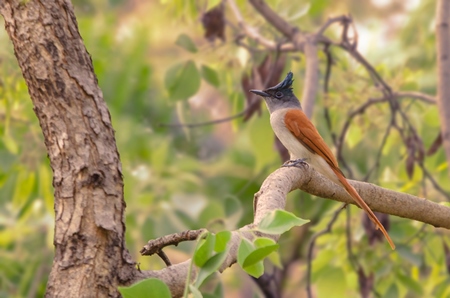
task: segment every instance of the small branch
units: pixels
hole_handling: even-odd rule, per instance
[[[279,45],[275,42],[266,38],[259,34],[258,30],[250,26],[246,23],[239,10],[234,0],[226,0],[235,17],[239,27],[243,32],[239,32],[244,34],[248,37],[254,40],[268,49],[272,51],[278,50],[281,51],[291,51],[295,49],[291,44],[285,44]]]
[[[141,255],[152,255],[161,251],[164,247],[172,245],[176,246],[180,243],[186,241],[192,241],[197,239],[202,233],[206,232],[206,229],[200,229],[198,230],[190,230],[179,233],[170,234],[156,239],[150,240],[148,242],[140,251]]]
[[[371,106],[378,103],[387,102],[387,99],[383,97],[384,98],[370,98],[363,104],[350,113],[345,122],[340,135],[337,141],[337,152],[342,152],[342,148],[346,134],[354,117],[365,112],[366,109]]]
[[[371,168],[367,171],[367,173],[364,178],[364,181],[368,181],[373,171],[375,171],[379,167],[382,154],[384,148],[387,142],[391,129],[393,126],[392,117],[391,120],[389,124],[386,129],[379,147],[378,152],[376,156],[375,162]]]
[[[310,167],[303,168],[281,168],[272,173],[264,182],[260,190],[255,196],[256,207],[253,224],[245,226],[237,231],[232,232],[232,237],[229,244],[229,254],[220,269],[221,272],[236,262],[238,246],[242,237],[252,239],[253,235],[249,230],[261,221],[267,213],[277,209],[284,209],[288,192],[296,189],[300,189],[314,195],[346,203],[355,204],[352,197],[342,188],[336,185]],[[438,227],[450,229],[450,208],[418,197],[382,188],[372,184],[350,180],[351,184],[355,187],[361,196],[373,210],[419,221]],[[157,271],[144,271],[136,275],[134,282],[151,277],[159,278],[169,286],[173,296],[178,296],[182,294],[190,262],[189,260]],[[277,235],[264,235],[279,240]],[[196,274],[195,265],[192,276]]]
[[[405,91],[403,92],[395,92],[393,95],[394,97],[398,99],[405,98],[409,98],[418,99],[427,103],[434,104],[436,104],[436,98],[427,94],[421,93],[419,92]]]
[[[307,117],[311,119],[313,111],[314,104],[318,87],[319,89],[319,69],[318,52],[317,45],[314,40],[314,36],[307,36],[304,48],[306,63],[306,69],[302,99],[303,109]]]
[[[450,53],[450,0],[438,0],[436,10],[436,38],[438,78],[437,94],[441,124],[441,128],[443,139],[443,144],[447,159],[450,163],[450,57],[449,59]],[[448,167],[449,174],[450,176],[450,167]]]
[[[445,197],[447,201],[450,201],[450,194],[441,187],[434,178],[429,172],[423,165],[419,165],[421,168],[426,178],[432,183],[433,187]]]
[[[206,126],[210,125],[214,125],[230,121],[244,116],[247,111],[247,109],[245,109],[239,113],[225,118],[214,120],[196,123],[160,123],[159,126],[162,127],[182,127],[193,128]]]
[[[345,22],[348,18],[347,16],[343,15],[341,16],[340,16],[332,18],[328,18],[327,22],[314,34],[317,36],[321,36],[332,24],[337,23],[341,23]]]
[[[293,26],[287,22],[275,12],[262,0],[250,0],[251,5],[263,16],[266,21],[274,27],[281,33],[288,38],[292,40],[295,35],[299,32],[298,28]]]
[[[156,254],[163,260],[163,261],[168,267],[172,265],[167,255],[161,250]]]

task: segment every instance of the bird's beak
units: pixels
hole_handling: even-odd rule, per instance
[[[259,95],[263,97],[269,97],[271,96],[267,93],[263,91],[254,89],[253,89],[249,90],[249,91],[257,95]]]

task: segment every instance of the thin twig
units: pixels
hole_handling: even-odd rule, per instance
[[[394,92],[393,96],[398,99],[403,98],[409,98],[418,99],[427,103],[434,104],[436,104],[437,103],[435,98],[434,97],[424,93],[409,91],[400,91],[398,92]]]
[[[323,35],[323,34],[331,25],[335,23],[339,23],[344,22],[347,18],[347,16],[343,15],[341,16],[330,18],[328,18],[327,22],[321,26],[317,32],[314,34],[317,36]]]
[[[305,41],[304,50],[306,62],[306,69],[305,73],[303,93],[301,102],[302,102],[304,112],[308,118],[312,118],[313,109],[316,96],[319,85],[319,67],[318,52],[317,45],[314,39],[314,36],[306,36]]]
[[[187,241],[191,241],[195,240],[203,233],[207,231],[206,229],[201,229],[197,230],[189,230],[164,236],[156,239],[149,240],[147,244],[140,250],[141,255],[152,255],[161,251],[164,247],[172,245],[177,245],[182,242]]]
[[[295,35],[299,32],[299,29],[286,21],[268,6],[264,1],[260,0],[250,0],[251,5],[255,8],[266,21],[274,27],[281,33],[289,39],[293,40]]]
[[[374,170],[378,169],[380,162],[383,150],[387,142],[388,136],[389,138],[390,131],[393,125],[392,120],[391,118],[391,121],[387,127],[379,147],[376,157],[375,162],[372,167],[368,170],[366,176],[365,176],[363,181],[369,181],[371,175]]]
[[[171,264],[170,260],[166,254],[161,250],[157,252],[157,254],[163,261],[168,267],[172,265],[172,262]]]
[[[342,152],[342,145],[343,147],[345,137],[352,121],[354,117],[360,114],[364,113],[365,110],[369,107],[375,104],[385,102],[388,100],[384,97],[382,98],[370,98],[363,104],[351,112],[348,116],[341,131],[341,133],[337,141],[337,147],[338,157],[340,156],[339,152]]]
[[[432,184],[434,188],[444,196],[445,196],[446,200],[449,201],[450,201],[450,194],[446,191],[440,186],[429,172],[424,166],[421,166],[421,168],[425,175]]]
[[[244,116],[247,111],[247,108],[237,114],[220,119],[202,122],[196,123],[160,123],[159,126],[162,127],[182,127],[193,128],[206,126],[210,125],[214,125],[230,121]]]
[[[449,57],[450,49],[450,0],[438,0],[436,7],[436,15],[435,19],[436,29],[436,50],[437,72],[437,96],[439,103],[439,112],[441,124],[441,128],[443,139],[443,148],[446,155],[447,162],[450,162],[450,101],[448,100],[450,97],[450,61]],[[448,167],[448,173],[450,176],[450,167]]]
[[[284,44],[280,46],[275,42],[266,38],[259,34],[258,30],[250,26],[246,23],[239,10],[234,0],[226,0],[235,17],[239,27],[246,36],[254,40],[258,43],[262,45],[266,48],[270,50],[275,50],[279,49],[281,51],[290,51],[294,50],[292,44]]]

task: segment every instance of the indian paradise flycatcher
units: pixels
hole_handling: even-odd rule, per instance
[[[387,232],[376,216],[365,202],[359,195],[353,186],[351,186],[340,169],[335,157],[315,127],[302,110],[301,104],[292,91],[293,75],[290,71],[284,80],[277,85],[264,90],[249,90],[253,93],[263,97],[270,113],[270,122],[274,132],[281,142],[289,150],[291,159],[286,165],[289,166],[294,166],[307,161],[309,165],[331,181],[344,188],[355,201],[368,215],[377,228],[379,228],[386,238],[393,250],[395,246]]]

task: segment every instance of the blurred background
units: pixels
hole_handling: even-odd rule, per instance
[[[248,94],[242,87],[255,65],[261,65],[268,55],[264,48],[250,49],[236,43],[240,33],[234,16],[225,4],[225,27],[222,35],[205,38],[205,13],[221,1],[167,0],[73,0],[80,32],[93,61],[96,74],[111,114],[125,179],[127,246],[142,270],[163,268],[164,264],[157,256],[141,257],[138,252],[148,240],[171,233],[205,227],[211,230],[235,229],[252,221],[253,195],[267,176],[283,163],[276,145],[264,105],[245,120],[240,116],[224,123],[194,127],[172,126],[167,124],[196,123],[225,118],[242,112],[249,103]],[[42,297],[53,258],[53,236],[54,220],[52,174],[38,122],[6,31],[0,29],[0,50],[0,297]],[[360,297],[364,286],[369,285],[371,295],[378,297],[450,297],[448,232],[416,222],[391,216],[387,218],[390,234],[398,248],[393,253],[384,241],[369,241],[370,233],[364,230],[362,211],[352,206],[340,214],[331,232],[317,239],[312,266],[312,284],[317,297]],[[268,4],[286,20],[305,31],[316,32],[330,17],[351,14],[358,32],[358,49],[394,91],[415,91],[434,96],[436,88],[435,0],[312,1],[268,0]],[[411,149],[395,129],[387,129],[390,119],[390,106],[380,102],[353,118],[345,137],[342,156],[347,165],[343,172],[358,180],[366,180],[377,185],[444,203],[448,201],[450,188],[444,151],[438,145],[418,164],[411,160]],[[339,135],[350,113],[371,98],[382,97],[365,69],[345,52],[336,47],[331,49],[334,60],[328,96],[319,91],[312,121],[333,150],[333,135]],[[341,204],[296,191],[289,195],[287,209],[300,217],[312,220],[307,226],[293,229],[281,238],[280,254],[284,268],[279,278],[284,297],[305,297],[306,253],[311,235],[324,228]],[[406,97],[400,106],[419,135],[424,149],[432,148],[439,134],[439,117],[436,105]],[[264,297],[259,286],[235,265],[220,276],[224,297]],[[283,40],[246,1],[238,0],[237,5],[247,23],[275,42]],[[300,98],[305,64],[302,53],[289,53],[283,59],[282,76],[291,69],[295,76],[294,91]],[[192,243],[165,250],[174,263],[188,259],[193,250]],[[326,32],[328,37],[338,39],[342,27],[335,25]],[[325,54],[319,54],[322,85],[326,63]]]

